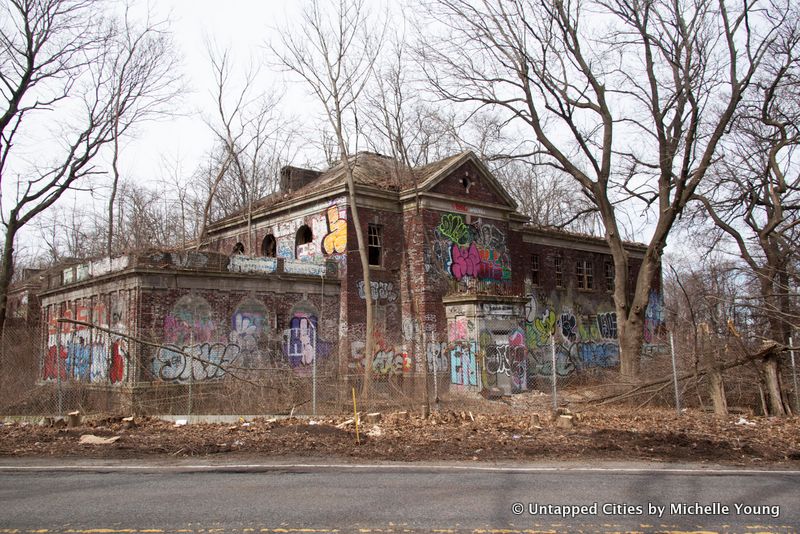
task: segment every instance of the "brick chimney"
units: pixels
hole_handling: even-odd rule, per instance
[[[316,180],[323,172],[291,166],[285,166],[281,169],[280,176],[280,188],[281,192],[287,193],[295,191]]]

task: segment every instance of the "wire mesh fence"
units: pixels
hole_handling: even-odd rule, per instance
[[[343,337],[340,346],[319,345],[313,324],[286,330],[281,339],[258,347],[239,339],[226,343],[193,343],[177,346],[137,338],[106,328],[70,320],[60,320],[43,335],[37,328],[10,326],[5,329],[0,357],[0,413],[6,415],[62,415],[77,410],[83,413],[286,415],[342,414],[352,412],[354,392],[361,411],[448,409],[492,410],[493,404],[486,400],[535,393],[543,406],[553,407],[590,398],[628,401],[634,404],[716,409],[710,392],[721,378],[728,409],[767,413],[766,387],[758,362],[752,361],[729,368],[724,366],[749,350],[738,338],[694,340],[692,335],[678,335],[662,330],[647,337],[641,352],[640,388],[626,386],[619,376],[619,345],[613,330],[604,329],[599,321],[596,330],[581,332],[559,321],[546,336],[529,325],[471,331],[452,328],[445,336],[426,331],[413,340],[376,338],[376,353],[368,360],[364,355],[363,337],[354,334]],[[788,350],[779,361],[787,405],[798,406],[796,361]],[[716,375],[707,370],[715,366],[720,369]]]

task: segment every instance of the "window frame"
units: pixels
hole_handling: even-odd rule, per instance
[[[584,259],[580,259],[576,261],[575,276],[576,274],[576,288],[585,291],[590,291],[594,290],[594,265],[593,261]]]
[[[606,290],[609,292],[615,292],[615,270],[613,260],[606,259],[604,263],[604,273],[606,284]]]
[[[368,223],[367,228],[367,247],[368,265],[371,267],[383,267],[383,258],[384,254],[383,239],[383,225],[375,223]],[[378,263],[373,263],[373,250],[376,250]],[[374,237],[376,242],[372,242]]]
[[[556,255],[554,258],[554,282],[556,288],[564,288],[564,257],[560,255]]]
[[[531,269],[531,284],[535,287],[539,287],[541,283],[540,272],[540,258],[538,254],[533,254],[531,257],[531,263],[530,261]]]

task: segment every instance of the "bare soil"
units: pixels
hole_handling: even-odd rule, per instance
[[[360,418],[358,441],[354,423],[347,417],[264,419],[224,424],[193,424],[180,426],[153,418],[137,418],[131,422],[118,417],[97,418],[72,429],[47,420],[36,423],[4,422],[0,428],[0,457],[139,458],[203,456],[220,458],[224,455],[272,458],[309,456],[366,461],[409,461],[474,460],[485,461],[640,460],[674,462],[708,462],[734,465],[800,467],[800,418],[731,417],[719,418],[705,412],[688,410],[680,416],[668,409],[619,407],[589,408],[571,415],[575,427],[561,428],[548,411],[539,411],[538,425],[531,410],[517,408],[487,413],[440,411],[427,418],[406,412],[382,413],[379,421],[367,423],[365,417]],[[104,437],[120,436],[118,440],[106,445],[79,444],[79,439],[84,433]]]

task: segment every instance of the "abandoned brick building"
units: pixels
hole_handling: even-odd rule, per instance
[[[365,310],[362,274],[342,164],[323,172],[291,167],[283,169],[279,191],[246,210],[213,223],[200,250],[139,254],[82,263],[39,275],[43,346],[40,382],[67,379],[124,387],[159,381],[182,383],[221,379],[228,365],[238,368],[281,366],[302,375],[321,364],[341,375],[359,376],[365,364]],[[492,386],[508,393],[534,388],[537,376],[551,374],[550,337],[555,332],[558,375],[616,366],[619,353],[613,300],[613,264],[604,239],[531,227],[505,189],[474,154],[468,151],[410,171],[401,171],[395,160],[367,152],[355,156],[356,199],[368,251],[376,322],[375,352],[370,360],[376,380],[403,378],[404,385],[433,372],[449,387],[478,390]],[[647,314],[646,339],[662,320],[659,287],[653,288]],[[632,243],[627,246],[634,277],[646,248]],[[55,322],[59,316],[98,325],[125,337],[75,324]],[[169,346],[218,364],[192,362]],[[148,339],[166,346],[158,348],[131,343],[131,339]]]

